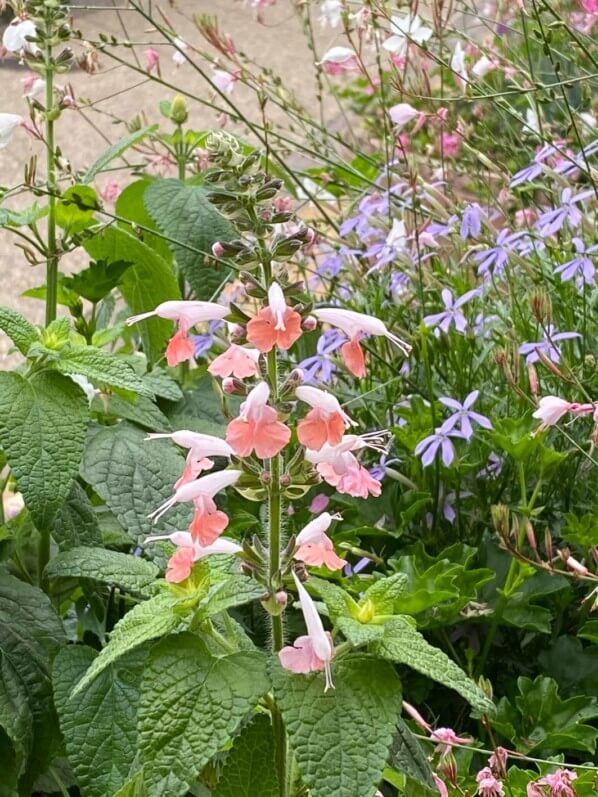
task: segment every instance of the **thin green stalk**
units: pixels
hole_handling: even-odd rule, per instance
[[[47,184],[49,193],[48,204],[47,245],[46,254],[47,260],[46,283],[46,307],[45,320],[47,325],[56,319],[58,279],[58,259],[56,237],[56,192],[57,188],[54,129],[54,97],[52,49],[53,25],[50,17],[46,21],[45,54],[45,66],[46,98],[45,96],[46,116],[45,120],[47,171]]]

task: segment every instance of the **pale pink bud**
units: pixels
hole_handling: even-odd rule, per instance
[[[391,107],[388,112],[397,132],[398,132],[407,124],[414,119],[419,116],[419,112],[414,107],[407,103],[400,103]]]
[[[572,556],[568,556],[565,562],[568,569],[580,575],[585,576],[590,575],[590,570],[582,564],[573,557]]]
[[[330,502],[330,497],[324,494],[319,494],[314,497],[309,506],[309,511],[314,514],[318,514],[324,511],[328,506]]]
[[[219,258],[223,256],[225,250],[221,242],[216,241],[212,246],[212,253],[215,257]]]
[[[286,607],[288,600],[288,595],[286,591],[280,589],[275,595],[276,602],[281,606]]]
[[[155,49],[150,47],[144,51],[145,61],[145,70],[149,73],[155,70],[159,70],[159,63],[160,57],[158,51]]]
[[[316,329],[317,325],[317,319],[313,316],[308,316],[303,319],[302,324],[302,329],[305,331],[312,331]]]
[[[235,380],[231,377],[227,377],[222,380],[222,389],[225,394],[234,394],[236,391]]]

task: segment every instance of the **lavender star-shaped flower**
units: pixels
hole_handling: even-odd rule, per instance
[[[552,144],[546,144],[536,154],[532,163],[520,170],[511,178],[510,187],[514,188],[526,182],[530,182],[537,178],[544,170],[543,162],[551,155],[558,152]]]
[[[562,282],[571,280],[575,277],[578,289],[582,288],[584,284],[589,285],[593,285],[595,281],[596,268],[588,255],[598,252],[598,244],[587,247],[581,239],[576,237],[573,241],[574,248],[577,253],[576,257],[561,265],[555,269],[555,273],[560,274]]]
[[[433,434],[428,436],[419,442],[415,449],[415,455],[421,457],[422,466],[425,468],[432,464],[437,455],[440,454],[444,465],[449,468],[455,457],[455,450],[451,437],[463,437],[460,433],[455,431],[449,435],[442,432],[437,428]]]
[[[214,343],[214,335],[223,324],[222,320],[218,320],[209,322],[207,334],[193,335],[191,337],[195,345],[195,357],[202,357],[206,355],[212,347]]]
[[[581,337],[579,333],[573,332],[564,332],[555,334],[555,327],[551,324],[546,326],[542,341],[524,343],[519,348],[519,353],[526,358],[526,364],[532,364],[540,360],[539,351],[546,355],[553,363],[560,363],[560,350],[555,344],[560,341]]]
[[[472,410],[471,408],[479,396],[479,390],[474,390],[468,394],[463,403],[449,397],[440,397],[439,402],[455,411],[450,417],[446,419],[440,427],[439,432],[446,435],[450,434],[455,430],[459,431],[461,436],[466,440],[470,440],[474,433],[472,423],[477,424],[483,428],[488,429],[492,429],[492,422],[485,416]]]
[[[504,270],[516,242],[523,234],[522,232],[512,233],[508,228],[504,228],[499,232],[494,246],[475,253],[473,256],[474,261],[479,264],[477,272],[479,276],[494,275],[499,276]]]
[[[578,227],[582,220],[583,215],[577,204],[584,201],[595,194],[592,190],[586,190],[574,195],[571,189],[567,187],[562,191],[560,199],[561,205],[553,210],[549,210],[540,215],[536,223],[536,228],[541,236],[546,237],[553,235],[559,231],[566,225],[572,230]]]
[[[473,203],[466,206],[463,211],[462,216],[460,230],[460,235],[461,239],[466,240],[469,238],[478,238],[481,232],[482,216],[482,210],[478,203]]]
[[[317,354],[307,358],[300,362],[298,366],[304,373],[304,384],[329,383],[338,369],[330,355],[339,349],[348,340],[339,330],[328,330],[322,334],[318,340],[316,348]]]
[[[441,291],[441,296],[446,309],[442,312],[429,315],[424,317],[424,324],[429,327],[437,327],[445,333],[448,333],[451,325],[454,324],[456,330],[462,334],[465,332],[468,323],[461,309],[465,303],[466,303],[479,294],[479,289],[470,290],[455,300],[450,289],[446,288]]]

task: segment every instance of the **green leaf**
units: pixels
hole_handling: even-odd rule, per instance
[[[71,276],[63,276],[62,281],[63,287],[74,291],[80,296],[94,303],[98,302],[119,285],[125,272],[131,266],[131,262],[121,261],[114,261],[110,263],[101,260],[91,262],[89,267]]]
[[[393,614],[396,601],[406,592],[407,576],[401,573],[397,573],[387,578],[380,579],[367,589],[363,597],[360,602],[360,605],[365,604],[366,601],[370,601],[374,609],[375,615],[382,615]]]
[[[407,617],[397,616],[392,618],[384,625],[385,633],[383,638],[372,646],[373,652],[382,657],[408,666],[426,676],[456,691],[481,713],[489,713],[494,711],[493,704],[470,678],[441,650],[430,645],[416,629]]]
[[[144,202],[144,195],[147,188],[155,178],[147,176],[143,179],[137,180],[126,187],[119,196],[116,202],[115,210],[117,215],[140,226],[143,241],[160,255],[166,262],[171,263],[173,259],[172,254],[165,239],[159,232],[156,224],[147,211]],[[119,222],[120,226],[124,228],[125,222]]]
[[[139,771],[125,785],[114,794],[114,797],[147,797],[143,779],[143,772]]]
[[[60,578],[86,578],[122,588],[134,592],[143,592],[154,583],[159,574],[158,568],[151,562],[132,555],[108,550],[101,548],[77,547],[59,554],[52,559],[46,568],[45,573],[49,579]]]
[[[13,748],[9,751],[3,751],[3,742],[0,738],[0,752],[4,753],[1,758],[0,775],[5,782],[6,787],[10,786],[13,792],[16,790],[17,782],[24,768],[32,745],[33,727],[33,717],[28,702],[27,691],[11,661],[0,650],[0,733],[3,729],[7,737],[6,743]],[[4,793],[0,785],[0,796]]]
[[[183,394],[178,384],[165,370],[158,368],[154,368],[154,370],[144,376],[143,380],[147,388],[155,395],[173,402],[179,401],[183,398]]]
[[[135,131],[121,138],[113,145],[108,148],[94,163],[88,170],[83,179],[83,183],[89,183],[109,164],[115,159],[119,157],[128,149],[137,144],[149,135],[158,129],[158,125],[154,124]]]
[[[170,593],[160,593],[154,597],[137,605],[122,618],[113,629],[108,645],[103,649],[73,690],[73,697],[84,690],[108,667],[122,656],[149,641],[171,633],[184,624],[184,615],[180,613],[179,601]]]
[[[356,619],[346,616],[340,616],[336,622],[339,629],[351,644],[356,647],[360,647],[376,641],[382,638],[385,632],[383,625],[361,623]]]
[[[77,474],[83,450],[89,411],[83,391],[70,378],[54,372],[42,371],[28,381],[16,373],[0,372],[0,444],[4,450],[14,476],[35,524],[40,529],[50,528],[57,512],[68,496],[74,479]]]
[[[206,376],[200,380],[192,391],[185,392],[182,399],[168,410],[168,416],[172,423],[174,429],[186,428],[192,431],[224,437],[227,420],[223,414],[220,401],[214,390],[212,378]]]
[[[212,797],[274,797],[279,797],[280,792],[275,763],[273,730],[269,716],[265,714],[258,714],[248,727],[236,738],[217,786]]]
[[[325,692],[323,674],[295,675],[283,670],[276,661],[272,666],[274,691],[303,780],[310,790],[311,797],[372,797],[381,778],[402,704],[400,680],[391,664],[365,654],[346,655],[331,664],[336,689]]]
[[[123,261],[133,264],[123,275],[120,287],[121,292],[132,312],[137,314],[153,310],[160,303],[164,301],[180,299],[180,290],[170,264],[149,246],[126,230],[113,226],[106,229],[84,242],[85,249],[94,259],[108,262]],[[162,357],[165,345],[172,333],[172,322],[157,318],[151,318],[134,326],[142,338],[145,354],[150,362],[154,363]]]
[[[26,355],[28,350],[32,343],[40,339],[39,333],[31,323],[19,313],[7,307],[0,306],[0,327],[12,340],[15,345],[22,354]]]
[[[180,476],[184,466],[184,459],[168,441],[155,440],[147,441],[142,430],[124,422],[110,427],[92,427],[82,462],[82,476],[94,489],[116,516],[120,524],[136,544],[141,544],[147,535],[156,531],[147,516],[173,494],[173,485]],[[188,505],[179,504],[168,512],[160,522],[160,534],[187,528],[192,518],[192,508]]]
[[[53,675],[55,700],[65,741],[67,754],[83,797],[106,797],[121,788],[128,778],[136,755],[136,732],[139,686],[147,650],[137,650],[121,658],[107,669],[86,689],[71,698],[70,693],[73,684],[79,680],[97,657],[97,652],[83,646],[69,646],[60,651],[54,662]]]
[[[135,401],[130,401],[124,396],[103,394],[94,396],[91,405],[91,411],[99,413],[104,416],[111,416],[131,421],[152,431],[169,432],[172,428],[170,422],[157,405],[149,398],[145,396],[139,396]]]
[[[100,387],[114,388],[150,396],[150,392],[144,383],[137,375],[131,366],[119,356],[93,346],[82,346],[62,351],[60,359],[56,362],[55,367],[65,374],[81,374]]]
[[[94,508],[86,493],[78,482],[74,481],[67,499],[62,505],[57,514],[52,531],[52,536],[62,550],[70,549],[80,546],[94,547],[101,545],[102,539]]]
[[[163,640],[152,649],[144,674],[139,711],[139,743],[140,761],[143,766],[146,785],[150,797],[177,797],[184,794],[210,759],[226,744],[241,722],[269,687],[266,671],[266,659],[262,653],[243,651],[218,658],[211,655],[201,640],[189,634],[181,634]]]
[[[516,745],[517,749],[528,754],[535,754],[541,751],[577,750],[593,754],[595,749],[598,730],[585,722],[598,717],[598,704],[595,698],[579,695],[563,701],[559,696],[557,684],[552,678],[538,676],[534,681],[522,676],[517,680],[518,694],[513,705],[505,696],[498,704],[497,716],[493,720],[493,727]]]
[[[242,605],[264,596],[264,587],[254,580],[241,574],[235,574],[211,586],[206,597],[199,602],[195,619],[199,621],[204,620],[229,608]]]
[[[356,617],[359,611],[359,606],[349,594],[339,586],[332,583],[316,577],[309,578],[309,585],[323,600],[328,611],[329,616],[334,623],[340,616],[347,615]]]
[[[411,732],[403,719],[398,717],[396,731],[392,747],[390,761],[393,768],[421,784],[433,790],[436,789],[431,768],[426,755],[419,742]]]
[[[145,194],[145,204],[148,211],[163,233],[169,237],[169,245],[187,281],[198,299],[211,299],[229,272],[220,265],[208,267],[204,261],[206,255],[210,256],[213,243],[220,240],[227,241],[236,237],[236,233],[231,225],[213,206],[206,197],[203,187],[187,185],[177,179],[156,179],[148,187]]]
[[[92,225],[94,218],[94,214],[99,207],[98,197],[95,190],[89,186],[83,185],[74,185],[66,189],[56,206],[55,216],[57,225],[66,230],[71,234],[82,231]]]
[[[3,685],[0,691],[0,723],[14,744],[18,764],[17,771],[21,768],[25,756],[29,752],[29,766],[22,778],[21,789],[25,795],[35,779],[49,764],[57,741],[55,712],[53,706],[51,680],[51,663],[60,646],[66,643],[63,627],[48,598],[42,591],[7,574],[0,573],[0,681]]]

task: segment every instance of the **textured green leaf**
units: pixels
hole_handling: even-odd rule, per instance
[[[119,658],[145,643],[171,633],[185,625],[185,616],[177,606],[178,602],[171,593],[160,593],[152,598],[137,605],[120,620],[111,632],[109,643],[99,654],[83,677],[76,685],[73,691],[73,697],[85,689],[108,667]]]
[[[40,339],[39,333],[31,323],[19,313],[7,307],[0,306],[0,327],[11,339],[22,354],[26,355],[29,348],[32,343]]]
[[[133,264],[123,275],[120,287],[121,292],[132,312],[137,314],[153,310],[159,303],[169,300],[180,299],[180,290],[170,264],[149,246],[126,230],[113,226],[106,229],[84,242],[85,249],[94,259],[108,262],[123,261]],[[163,356],[165,345],[172,333],[172,322],[157,318],[151,318],[136,325],[135,328],[141,336],[146,356],[152,364]]]
[[[161,256],[167,263],[172,263],[173,256],[163,235],[159,233],[157,226],[145,207],[144,198],[145,191],[155,178],[146,176],[144,179],[138,180],[125,187],[117,199],[115,209],[118,216],[136,224],[141,228],[139,234],[143,241]],[[125,227],[125,222],[120,222],[120,227]]]
[[[45,571],[47,578],[87,578],[135,592],[143,592],[154,583],[159,574],[158,568],[151,562],[132,555],[108,550],[103,548],[77,547],[59,554],[50,561]]]
[[[265,714],[258,714],[248,727],[236,738],[217,786],[212,797],[279,797],[280,792],[274,757],[274,739],[270,717]]]
[[[143,777],[143,772],[139,771],[120,789],[114,795],[114,797],[147,797]]]
[[[221,266],[208,266],[204,263],[205,255],[211,255],[212,244],[220,240],[231,240],[237,236],[233,227],[215,208],[209,201],[203,188],[199,186],[186,185],[177,179],[156,179],[150,183],[145,193],[145,204],[148,211],[163,233],[169,237],[169,245],[195,296],[200,299],[210,299],[215,294],[229,271]]]
[[[50,761],[57,740],[56,729],[57,722],[52,699],[51,672],[52,660],[66,639],[62,625],[47,597],[42,591],[7,574],[0,574],[0,661],[4,698],[0,695],[0,723],[14,740],[17,756],[23,756],[29,751],[29,765],[21,780],[21,790],[27,794],[36,776],[44,770]],[[15,713],[11,722],[6,719],[11,705]],[[23,703],[23,699],[27,702],[32,721],[32,726]],[[31,741],[30,728],[34,734]]]
[[[97,657],[97,652],[83,646],[68,646],[59,653],[54,662],[53,677],[55,700],[65,741],[67,754],[76,776],[83,797],[105,797],[119,790],[127,780],[136,755],[136,741],[137,709],[140,681],[147,650],[139,649],[121,658],[107,669],[87,688],[74,697],[70,697],[71,686],[79,680]]]
[[[332,670],[336,689],[325,692],[323,674],[295,675],[283,670],[276,661],[272,667],[274,691],[300,771],[312,797],[373,797],[382,775],[402,704],[400,681],[392,665],[366,654],[350,654],[332,663]]]
[[[321,597],[325,604],[331,619],[336,622],[338,618],[344,615],[356,616],[359,610],[359,606],[349,594],[339,586],[332,583],[316,577],[309,578],[309,586]]]
[[[224,437],[225,429],[227,421],[222,411],[221,404],[213,388],[213,382],[211,377],[203,377],[192,391],[185,392],[184,397],[169,409],[168,416],[174,428],[179,429],[183,428],[202,433],[206,433]]]
[[[380,639],[385,633],[383,625],[371,624],[363,624],[353,618],[346,616],[340,616],[336,623],[339,629],[352,645],[357,647],[365,645]]]
[[[390,619],[385,625],[385,636],[371,647],[377,655],[408,666],[426,676],[456,691],[481,713],[489,713],[494,711],[493,704],[470,678],[441,650],[430,645],[406,617],[397,616]]]
[[[56,362],[55,367],[62,372],[68,374],[81,374],[98,386],[125,390],[148,396],[152,395],[150,391],[128,363],[119,356],[93,346],[83,346],[62,351],[60,359]]]
[[[94,163],[88,170],[83,179],[83,183],[89,183],[100,173],[114,160],[124,154],[125,151],[137,144],[146,137],[158,129],[158,125],[154,124],[135,131],[123,137],[105,151]]]
[[[6,752],[0,759],[0,778],[5,781],[7,787],[14,790],[25,765],[32,745],[33,735],[33,717],[28,702],[27,691],[12,661],[0,650],[0,729],[4,730],[12,748],[11,752]],[[0,741],[0,753],[3,745]],[[0,795],[4,794],[0,786]]]
[[[135,401],[130,401],[125,397],[114,394],[103,394],[94,396],[91,405],[91,410],[106,416],[112,416],[126,420],[132,421],[152,431],[167,432],[172,428],[170,422],[157,405],[149,398],[145,396],[139,396]]]
[[[175,402],[182,399],[183,394],[177,382],[165,371],[159,368],[154,368],[154,370],[144,376],[143,380],[147,388],[154,394],[159,397]]]
[[[0,442],[35,525],[42,529],[50,527],[58,510],[67,498],[80,464],[88,419],[88,404],[83,392],[70,378],[54,372],[42,371],[28,381],[16,373],[0,372]]]
[[[101,546],[102,538],[94,508],[84,490],[78,482],[74,481],[67,499],[63,504],[57,514],[52,531],[52,536],[62,550],[82,546]]]
[[[432,771],[426,755],[419,742],[411,732],[403,719],[399,717],[393,742],[390,761],[393,768],[421,784],[431,789],[436,790]]]
[[[106,503],[135,543],[139,544],[151,533],[156,532],[147,516],[172,494],[175,481],[180,477],[184,466],[183,458],[168,441],[155,440],[147,442],[143,431],[126,423],[91,430],[82,463],[82,476]],[[180,504],[168,512],[160,522],[159,528],[161,533],[188,528],[193,510],[187,505]]]
[[[121,261],[116,261],[109,263],[102,261],[91,261],[89,267],[69,276],[63,276],[61,282],[63,287],[92,302],[97,303],[119,285],[125,271],[131,266],[131,262]]]
[[[406,592],[407,576],[401,573],[396,573],[389,577],[377,581],[367,589],[359,605],[361,605],[368,601],[372,603],[374,611],[376,615],[390,615],[394,613],[395,601]]]
[[[262,653],[243,651],[217,658],[210,654],[200,639],[189,634],[182,634],[163,640],[152,649],[144,674],[139,711],[139,748],[148,794],[152,797],[177,797],[184,794],[213,755],[223,747],[242,721],[269,687],[266,671],[266,660]]]
[[[196,616],[197,621],[205,619],[234,606],[239,606],[264,596],[264,587],[252,579],[241,574],[235,574],[211,586],[206,597],[202,599],[198,605]]]

